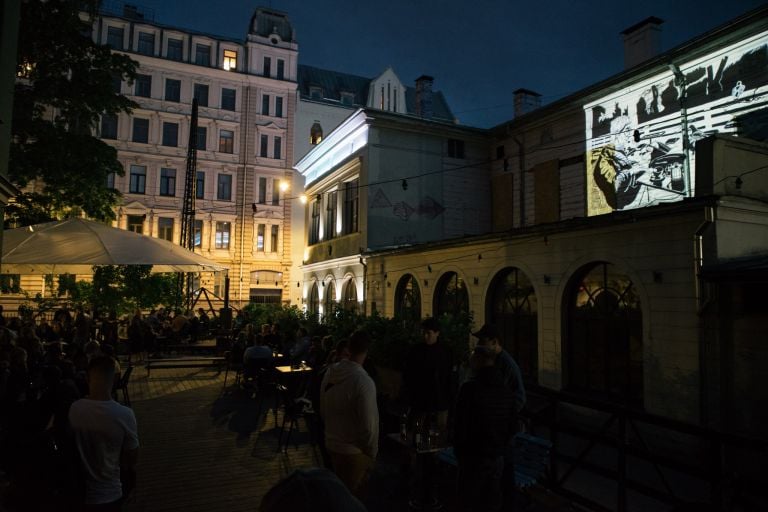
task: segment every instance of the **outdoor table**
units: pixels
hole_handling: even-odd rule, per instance
[[[437,443],[430,439],[423,440],[418,446],[414,443],[414,433],[409,431],[405,439],[398,433],[388,433],[387,437],[406,449],[415,457],[418,474],[416,475],[420,485],[417,496],[409,502],[410,507],[419,510],[438,510],[442,508],[442,504],[437,499],[433,492],[433,477],[435,470],[436,454],[449,447],[445,443],[445,437],[441,431]],[[426,432],[423,436],[427,436]]]
[[[283,366],[276,366],[275,368],[279,373],[284,374],[299,374],[303,372],[311,372],[312,368],[308,366],[304,365],[300,367],[296,367],[289,365]]]

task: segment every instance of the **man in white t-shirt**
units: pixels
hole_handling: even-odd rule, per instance
[[[136,419],[132,410],[112,400],[113,383],[118,372],[118,362],[109,356],[98,356],[91,360],[88,367],[88,376],[90,393],[89,397],[74,402],[70,408],[69,417],[85,479],[85,511],[120,511],[122,502],[130,489],[124,489],[121,480],[121,471],[125,472],[124,476],[133,475],[137,459],[139,445]]]

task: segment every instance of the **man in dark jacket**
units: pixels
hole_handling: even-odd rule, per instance
[[[454,439],[454,448],[459,467],[458,480],[459,500],[463,510],[491,512],[500,510],[503,496],[501,485],[504,466],[504,454],[510,438],[514,432],[516,420],[514,391],[505,385],[502,374],[495,364],[495,353],[484,347],[477,347],[470,360],[475,377],[464,383],[459,391],[456,407]]]

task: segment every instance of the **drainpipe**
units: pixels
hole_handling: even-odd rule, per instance
[[[520,222],[519,227],[525,227],[525,159],[524,146],[517,136],[513,136],[512,139],[518,146],[518,153],[520,173],[519,200],[519,216]]]
[[[704,253],[703,238],[704,233],[715,220],[714,207],[710,206],[705,209],[705,219],[698,227],[694,233],[693,241],[694,243],[694,280],[697,315],[699,318],[704,310],[704,305],[702,299],[702,289],[700,274],[703,264]],[[706,341],[701,331],[698,336],[699,340],[699,376],[700,380],[699,389],[699,409],[700,423],[705,426],[709,425],[710,421],[709,408],[709,372],[709,366],[710,356]]]
[[[358,259],[363,268],[363,316],[367,316],[367,288],[368,290],[367,283],[367,264],[364,258],[362,256]]]
[[[245,119],[245,125],[243,137],[241,137],[241,142],[243,146],[240,150],[243,172],[243,180],[241,194],[241,211],[240,234],[240,247],[238,293],[238,305],[242,308],[242,299],[244,255],[245,210],[246,200],[247,176],[248,132],[248,128],[250,123],[249,118],[250,86],[245,86],[246,91],[245,98],[245,106],[242,118]]]

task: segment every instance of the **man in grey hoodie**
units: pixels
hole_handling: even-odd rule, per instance
[[[363,368],[370,344],[370,338],[365,331],[357,331],[351,335],[348,346],[349,358],[338,362],[329,368],[322,382],[320,392],[320,412],[325,424],[325,442],[336,474],[355,496],[362,497],[373,467],[378,450],[379,418],[376,400],[376,390],[374,382]]]

